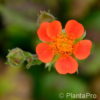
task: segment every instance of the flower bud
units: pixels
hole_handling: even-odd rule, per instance
[[[43,22],[50,22],[56,19],[55,18],[51,13],[50,15],[50,13],[45,11],[41,11],[39,16],[38,19],[38,23],[41,24]]]
[[[8,61],[9,65],[15,66],[22,65],[26,59],[26,56],[24,54],[24,50],[23,52],[20,48],[17,48],[10,50],[8,55],[7,56]]]

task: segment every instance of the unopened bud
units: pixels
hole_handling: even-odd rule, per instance
[[[22,65],[26,59],[26,56],[24,55],[24,51],[19,48],[15,48],[15,49],[10,50],[8,56],[7,54],[8,63],[13,66],[15,66]]]
[[[41,24],[43,22],[50,22],[56,19],[55,18],[51,13],[45,11],[41,11],[39,16],[38,19],[38,23]]]

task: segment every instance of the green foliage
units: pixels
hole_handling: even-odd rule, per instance
[[[13,24],[15,27],[17,25],[18,28],[18,24],[20,28],[24,28],[24,30],[32,30],[32,32],[35,28],[36,30],[36,26],[37,27],[35,23],[30,21],[22,16],[7,8],[1,5],[0,6],[0,12],[1,12],[3,16],[10,25]],[[8,27],[9,27],[9,26],[8,25]],[[12,27],[12,29],[13,29],[13,28]]]
[[[66,97],[66,93],[74,93],[72,94],[77,93],[85,93],[89,92],[89,91],[85,82],[75,76],[75,77],[71,75],[68,75],[64,76],[52,73],[49,73],[43,76],[41,82],[42,80],[41,87],[42,85],[41,90],[42,97],[40,98],[45,98],[47,100],[61,100],[60,95],[60,93],[63,93],[64,94],[64,98],[61,99],[63,100],[67,100],[65,99],[69,100],[73,100],[73,99],[69,97],[67,99]],[[79,100],[78,98],[77,100]]]

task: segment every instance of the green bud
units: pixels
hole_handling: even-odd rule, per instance
[[[56,19],[55,18],[52,14],[51,14],[48,12],[44,11],[40,11],[40,14],[38,18],[38,23],[41,24],[43,22],[50,22]]]
[[[28,70],[31,66],[35,65],[38,65],[42,63],[38,58],[36,54],[32,54],[29,52],[24,51],[19,48],[15,48],[15,49],[10,50],[7,56],[7,64],[9,64],[11,66],[20,66],[25,65]]]
[[[10,50],[7,56],[8,62],[9,65],[16,66],[22,65],[26,59],[26,56],[24,55],[24,51],[19,48],[15,48],[15,49]]]

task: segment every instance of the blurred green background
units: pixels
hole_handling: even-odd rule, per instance
[[[0,0],[0,100],[74,100],[71,98],[66,98],[66,93],[89,93],[96,94],[97,96],[96,100],[100,100],[100,0]],[[8,50],[13,48],[18,47],[26,51],[28,51],[32,53],[35,53],[35,47],[38,42],[38,39],[36,34],[37,26],[37,19],[41,10],[48,11],[50,11],[56,18],[56,19],[61,21],[63,25],[63,28],[66,22],[71,19],[75,19],[79,21],[79,22],[83,24],[87,32],[87,34],[86,38],[92,40],[93,42],[93,46],[91,55],[88,59],[81,61],[80,62],[79,68],[79,72],[75,74],[71,75],[60,75],[56,72],[54,68],[52,68],[50,72],[46,69],[45,70],[44,64],[38,65],[39,66],[34,66],[27,70],[25,67],[11,67],[5,64],[6,58],[7,53],[8,55]],[[93,98],[86,98],[84,99],[75,99],[78,100],[94,100]],[[64,97],[60,97],[60,93],[64,93]]]

